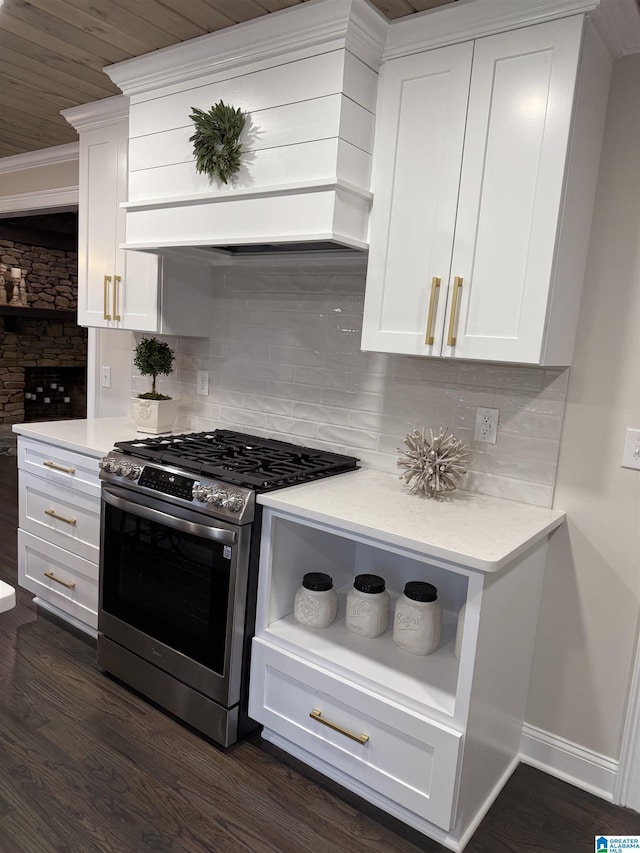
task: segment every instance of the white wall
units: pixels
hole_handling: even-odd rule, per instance
[[[640,53],[617,61],[614,69],[592,231],[587,275],[581,308],[576,355],[570,375],[554,505],[566,511],[569,519],[565,528],[552,537],[550,561],[547,569],[527,715],[529,723],[606,756],[617,758],[640,612],[640,473],[620,467],[625,428],[640,428]]]
[[[87,384],[87,416],[92,418],[126,416],[131,413],[131,385],[133,332],[114,329],[90,329],[88,343]],[[110,387],[102,387],[102,366],[107,366],[110,371]]]

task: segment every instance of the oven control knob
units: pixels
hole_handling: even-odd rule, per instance
[[[213,503],[215,506],[220,507],[224,506],[224,502],[227,496],[227,492],[224,490],[218,488],[216,489],[212,489],[212,494],[208,498],[209,502]]]
[[[103,457],[99,460],[98,465],[101,470],[107,468],[105,469],[109,470],[109,461],[108,457]]]
[[[125,463],[122,467],[121,474],[129,479],[137,480],[141,474],[142,470],[141,466],[136,465],[131,463]]]
[[[209,500],[209,497],[212,491],[212,487],[208,486],[204,486],[200,483],[196,482],[192,489],[192,494],[193,498],[202,502],[205,502]]]
[[[244,499],[242,495],[238,493],[229,492],[223,499],[222,505],[226,508],[235,513],[240,512],[244,505]]]

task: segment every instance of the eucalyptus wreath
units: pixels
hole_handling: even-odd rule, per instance
[[[221,100],[206,112],[192,106],[190,117],[195,127],[195,133],[190,137],[196,158],[196,168],[199,173],[206,173],[211,178],[216,177],[225,184],[240,170],[242,147],[239,138],[245,125],[246,115],[243,111],[226,104]]]

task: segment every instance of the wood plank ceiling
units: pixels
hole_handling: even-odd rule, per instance
[[[121,93],[102,70],[105,66],[289,7],[297,5],[306,0],[101,0],[5,0],[0,10],[0,158],[76,141],[76,133],[59,114],[63,109]],[[455,0],[373,0],[373,4],[391,20]]]

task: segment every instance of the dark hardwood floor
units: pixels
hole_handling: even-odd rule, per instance
[[[19,590],[17,607],[0,616],[0,853],[145,853],[151,851],[202,853],[433,853],[444,849],[426,838],[408,838],[265,751],[257,735],[225,753],[96,670],[94,648],[36,613],[29,594]],[[593,850],[594,834],[640,834],[640,815],[614,806],[522,764],[515,773],[467,847],[468,853],[580,853]],[[16,542],[17,518],[15,456],[0,456],[0,528],[2,547],[0,578],[17,585]]]

